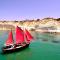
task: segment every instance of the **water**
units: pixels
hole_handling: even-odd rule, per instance
[[[0,56],[0,60],[60,60],[60,34],[54,34],[44,33],[36,32],[32,32],[30,33],[34,36],[34,40],[33,40],[28,48],[22,51],[10,54],[4,54],[6,55],[1,54],[2,50],[1,52],[1,49],[4,43],[7,38],[8,34],[8,32],[0,31]],[[55,41],[56,41],[56,42],[55,43]]]

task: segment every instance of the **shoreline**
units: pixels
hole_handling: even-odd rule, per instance
[[[49,18],[45,18],[41,20],[39,19],[34,20],[30,20],[18,21],[0,21],[0,30],[12,30],[10,29],[15,30],[15,27],[18,26],[22,28],[23,30],[25,28],[31,31],[35,31],[44,32],[45,34],[45,32],[49,33],[47,32],[52,33],[60,33],[60,18],[54,19],[56,18],[51,18],[47,17]]]
[[[35,31],[43,33],[59,33],[60,35],[60,30],[43,30],[39,29],[41,30],[38,29],[36,30]]]
[[[43,33],[53,33],[60,34],[60,30],[48,30],[50,31],[46,30],[43,30],[39,29],[41,30],[37,29],[35,30],[30,30],[28,31],[33,31]],[[11,29],[4,29],[0,29],[0,31],[10,31]],[[12,29],[13,32],[14,30],[15,32],[15,29]]]

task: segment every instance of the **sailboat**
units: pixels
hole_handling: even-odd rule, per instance
[[[19,27],[18,26],[16,27],[15,40],[13,39],[13,35],[12,30],[10,31],[7,39],[5,43],[3,48],[2,49],[3,53],[8,53],[18,51],[22,50],[28,47],[30,43],[33,38],[32,36],[27,29],[23,30]]]

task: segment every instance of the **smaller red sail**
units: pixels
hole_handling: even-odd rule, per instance
[[[22,29],[21,28],[17,26],[16,29],[16,44],[23,43],[24,41],[24,34]]]
[[[30,43],[30,41],[25,33],[25,41],[26,43]]]
[[[10,31],[8,36],[8,40],[7,38],[5,45],[8,46],[13,44],[13,36],[12,31]]]
[[[29,30],[25,29],[25,33],[26,41],[29,42],[33,39],[33,37],[30,33],[30,32],[27,31]]]

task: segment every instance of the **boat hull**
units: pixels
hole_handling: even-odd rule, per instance
[[[6,50],[3,46],[2,51],[3,54],[16,52],[26,49],[28,46],[29,48],[29,44],[24,45],[26,46],[22,46],[17,48],[17,47],[10,49],[7,48]]]

